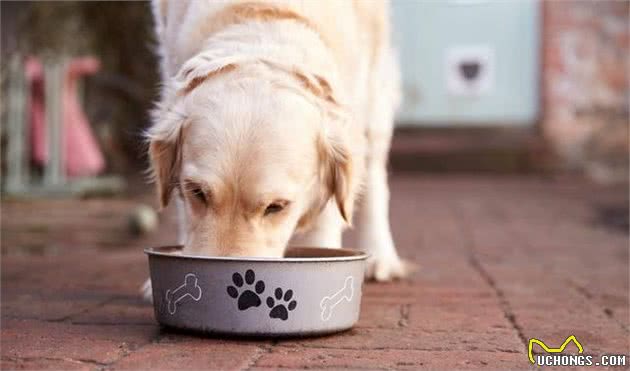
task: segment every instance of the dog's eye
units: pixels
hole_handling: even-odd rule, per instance
[[[191,194],[198,200],[204,203],[205,204],[207,204],[207,200],[206,195],[202,189],[198,187],[194,187],[196,188],[191,189]]]
[[[266,216],[270,214],[274,214],[279,212],[283,210],[286,206],[287,202],[274,202],[270,204],[269,204],[265,210],[264,215]]]

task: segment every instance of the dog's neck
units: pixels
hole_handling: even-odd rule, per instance
[[[229,25],[209,36],[203,44],[202,51],[184,63],[175,78],[179,83],[177,89],[184,89],[195,79],[199,81],[207,78],[217,72],[239,68],[245,70],[253,64],[264,65],[271,69],[296,75],[304,84],[319,90],[329,90],[335,93],[336,99],[342,102],[346,99],[339,83],[337,63],[325,42],[315,30],[307,25],[290,20],[277,20],[269,22],[248,22]],[[325,81],[325,88],[317,88],[321,81]]]
[[[285,20],[264,23],[252,22],[232,25],[210,36],[203,45],[203,50],[212,51],[220,55],[222,51],[231,55],[241,55],[261,59],[274,59],[273,62],[303,66],[310,69],[312,73],[337,73],[336,64],[328,47],[316,30],[301,23]]]

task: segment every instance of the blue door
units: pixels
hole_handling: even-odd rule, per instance
[[[394,0],[393,5],[394,38],[398,49],[403,78],[404,102],[397,118],[400,125],[438,126],[479,125],[532,125],[538,117],[539,102],[540,44],[539,38],[540,18],[538,0],[458,0],[422,1]]]

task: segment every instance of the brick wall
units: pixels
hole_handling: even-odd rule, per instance
[[[543,2],[543,101],[544,113],[541,131],[557,155],[561,167],[583,171],[592,178],[605,182],[627,180],[629,147],[628,142],[628,107],[629,89],[628,81],[629,25],[629,1],[560,1],[548,0]]]

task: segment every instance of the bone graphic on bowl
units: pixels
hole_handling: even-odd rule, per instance
[[[196,275],[192,273],[188,273],[185,277],[183,284],[173,290],[167,290],[166,294],[166,298],[168,305],[168,310],[171,315],[175,314],[177,307],[178,302],[183,300],[188,297],[195,301],[199,301],[202,295],[202,291],[198,283],[198,279]]]
[[[348,276],[345,280],[344,287],[337,292],[330,296],[327,296],[322,299],[320,303],[320,308],[322,309],[321,316],[322,320],[326,321],[330,319],[334,307],[341,303],[344,299],[349,302],[352,300],[353,295],[354,291],[353,284],[353,276]]]

